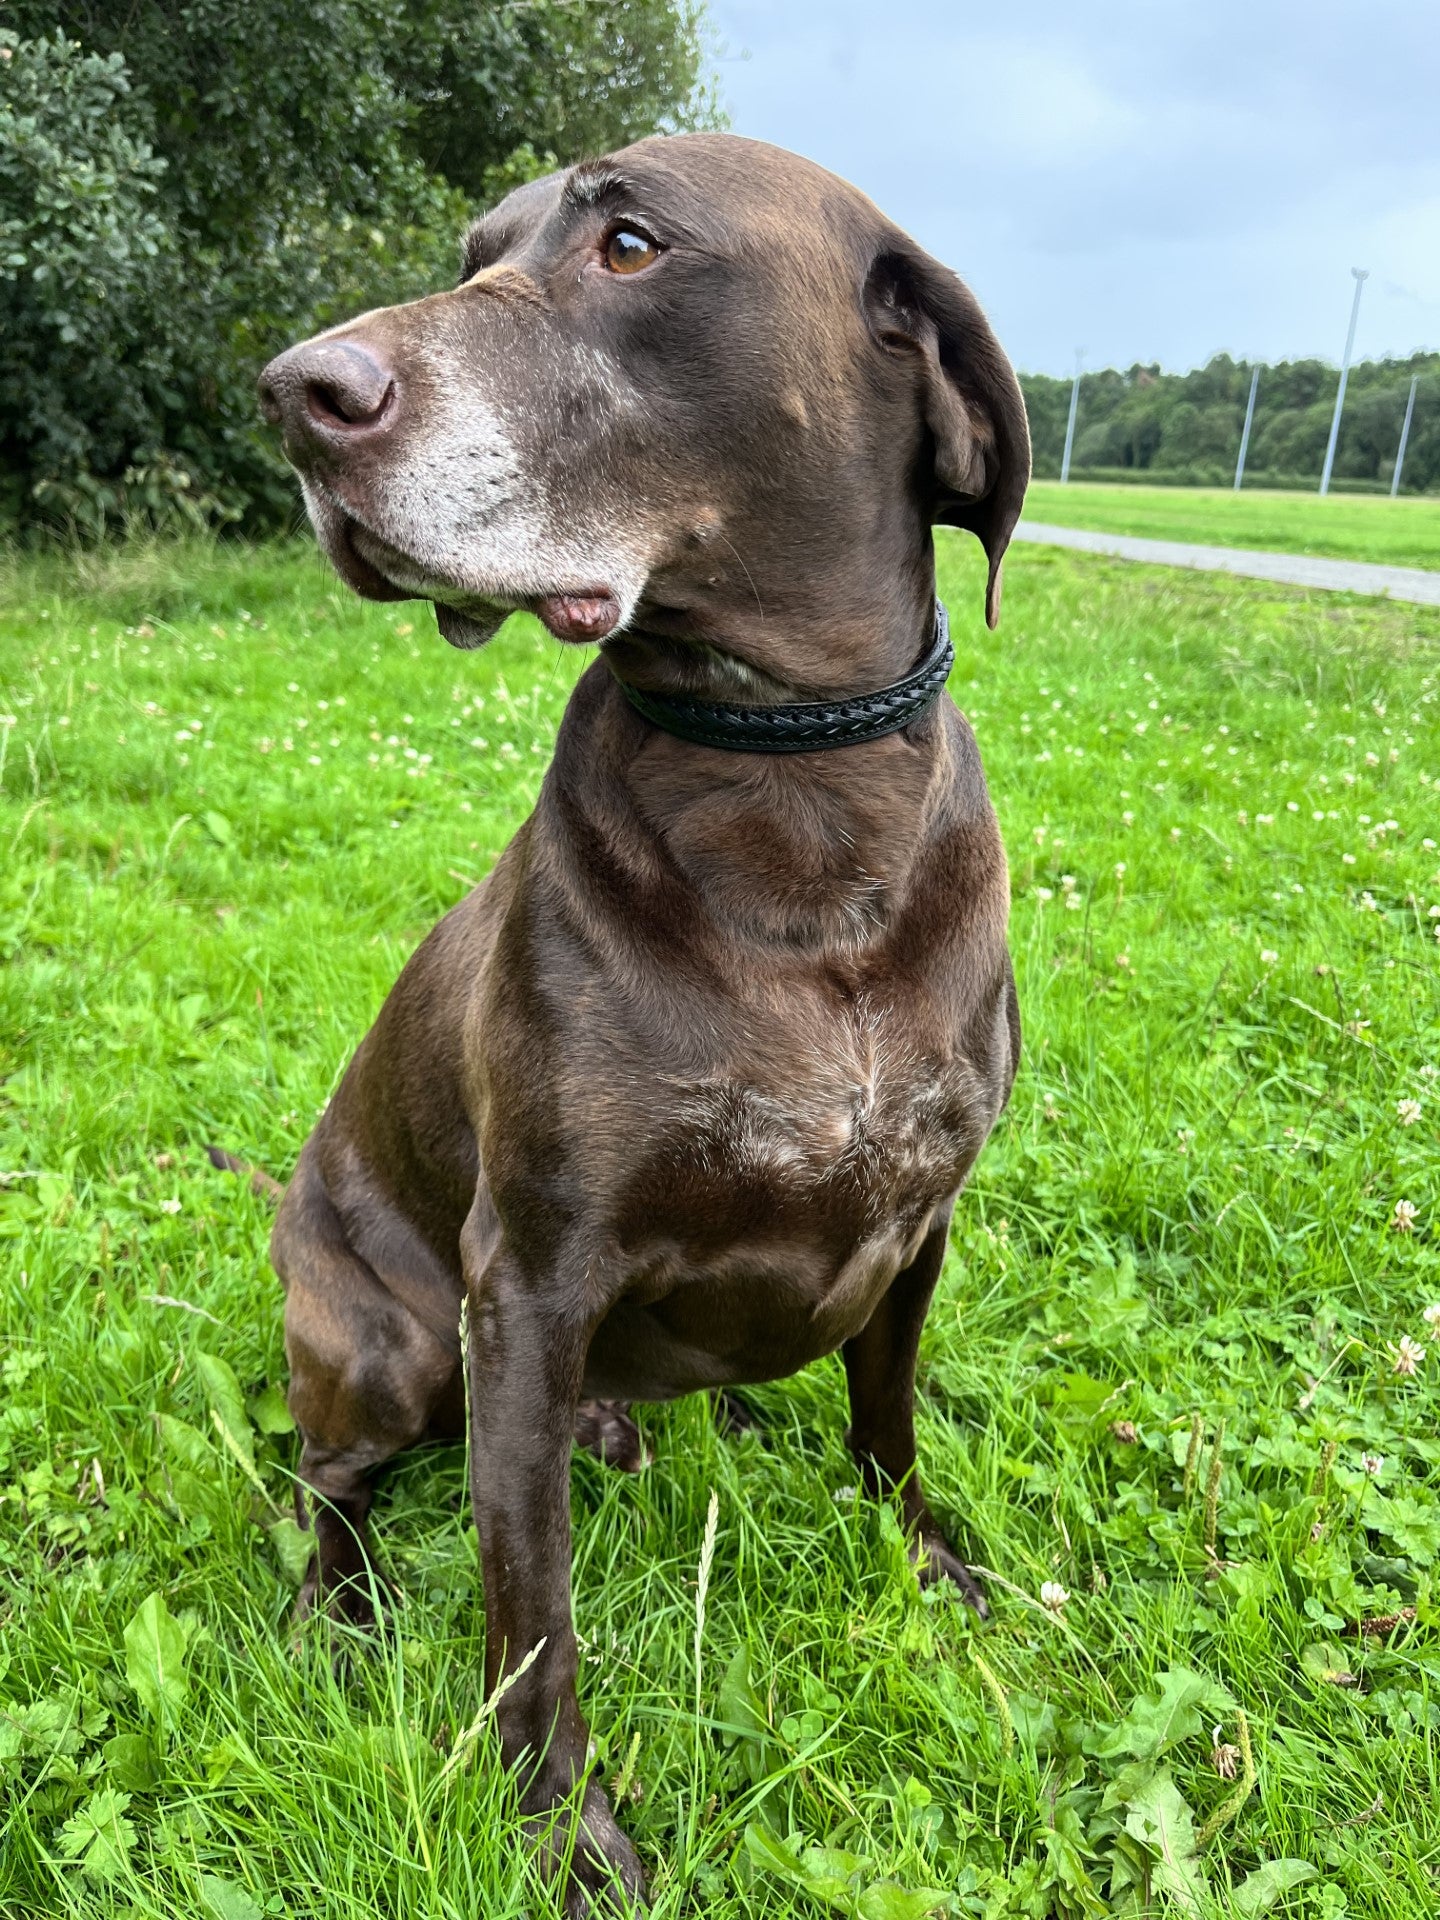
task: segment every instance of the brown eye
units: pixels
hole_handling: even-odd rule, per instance
[[[619,229],[609,237],[605,247],[605,262],[609,270],[618,274],[632,274],[648,268],[659,258],[661,249],[645,236],[628,229]]]

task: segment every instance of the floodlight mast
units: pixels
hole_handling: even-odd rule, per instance
[[[1237,491],[1241,490],[1244,470],[1255,407],[1260,369],[1258,363],[1253,370],[1238,456],[1233,490]]]
[[[1352,267],[1351,271],[1356,283],[1337,396],[1319,489],[1321,497],[1328,494],[1338,439],[1339,430],[1358,318],[1363,283],[1368,276],[1368,271]]]
[[[1083,349],[1076,348],[1076,368],[1072,388],[1062,462],[1061,484],[1068,483],[1077,413],[1083,354]]]
[[[1391,499],[1396,498],[1400,486],[1402,470],[1412,421],[1419,375],[1412,376],[1397,454],[1392,479],[1390,494]]]

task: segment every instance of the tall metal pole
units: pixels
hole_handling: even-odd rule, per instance
[[[1340,424],[1364,281],[1368,276],[1368,271],[1352,267],[1351,271],[1356,283],[1336,402],[1319,489],[1320,496],[1328,495]]]
[[[1398,493],[1412,419],[1419,377],[1418,373],[1412,377],[1392,479],[1390,498],[1395,498]]]
[[[1083,354],[1083,349],[1076,349],[1076,369],[1073,381],[1062,463],[1061,484],[1068,483],[1077,413]]]
[[[1241,490],[1245,464],[1256,401],[1260,368],[1257,364],[1253,370],[1238,457],[1233,490]]]

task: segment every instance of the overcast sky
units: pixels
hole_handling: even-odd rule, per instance
[[[1067,374],[1080,346],[1090,367],[1156,360],[1180,370],[1223,350],[1268,359],[1314,354],[1339,361],[1350,309],[1352,265],[1369,268],[1357,336],[1358,357],[1440,348],[1440,0],[1013,0],[1009,7],[964,0],[710,0],[721,43],[720,84],[734,130],[796,149],[849,178],[973,286],[1018,367]]]

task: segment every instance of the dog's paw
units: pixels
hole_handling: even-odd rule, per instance
[[[725,1438],[734,1438],[749,1432],[763,1436],[765,1432],[764,1424],[760,1417],[743,1397],[728,1389],[719,1389],[712,1395],[713,1413],[717,1431]]]
[[[390,1626],[398,1598],[389,1584],[373,1569],[326,1582],[322,1590],[317,1557],[313,1558],[295,1602],[293,1618],[297,1631],[312,1615],[319,1614],[336,1624],[368,1633]]]
[[[563,1911],[566,1920],[619,1920],[646,1912],[644,1872],[634,1848],[617,1823],[604,1792],[592,1783],[586,1792],[580,1817],[559,1809],[533,1818],[530,1824],[542,1876],[551,1887],[564,1878]]]
[[[910,1554],[920,1588],[926,1589],[945,1579],[958,1588],[963,1599],[983,1619],[988,1617],[989,1609],[981,1585],[938,1532],[927,1530],[912,1539]]]
[[[637,1424],[630,1416],[625,1403],[599,1400],[582,1401],[576,1411],[574,1426],[574,1442],[605,1464],[626,1472],[637,1473],[650,1464],[651,1457]]]

